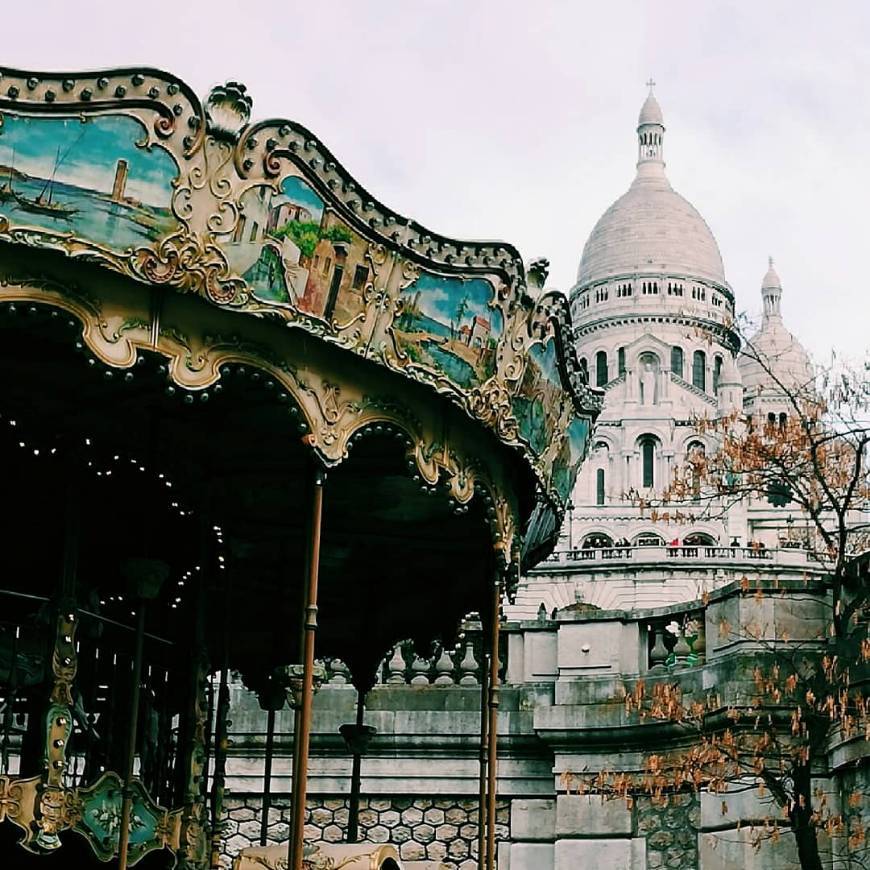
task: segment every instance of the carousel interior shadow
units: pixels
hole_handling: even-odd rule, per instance
[[[193,394],[171,385],[162,356],[143,353],[132,370],[108,369],[83,348],[79,323],[62,312],[36,305],[29,311],[7,306],[0,314],[0,430],[5,508],[0,534],[4,566],[0,583],[0,774],[39,775],[43,764],[42,719],[52,683],[53,616],[62,597],[73,598],[79,611],[77,671],[73,689],[74,730],[67,751],[66,785],[88,785],[106,770],[123,771],[127,749],[134,631],[139,603],[131,599],[127,567],[134,560],[151,559],[165,566],[166,576],[155,597],[145,605],[145,636],[138,729],[138,775],[161,806],[180,806],[186,789],[182,751],[191,727],[189,691],[197,644],[206,649],[210,670],[237,669],[253,689],[267,680],[275,667],[300,660],[299,631],[313,462],[298,411],[263,372],[235,365],[223,370],[219,386]],[[490,532],[479,496],[460,516],[440,486],[430,491],[413,478],[402,436],[382,429],[363,434],[344,463],[328,472],[324,493],[317,655],[342,657],[362,690],[370,686],[376,666],[392,642],[409,637],[449,636],[460,613],[483,609],[494,568]],[[59,855],[66,866],[83,866],[89,852],[85,840],[67,832]],[[162,867],[170,855],[157,851],[138,865]],[[20,837],[20,829],[0,824],[0,842]],[[459,571],[469,579],[444,588],[439,579]],[[15,860],[22,868],[30,858],[21,851]]]

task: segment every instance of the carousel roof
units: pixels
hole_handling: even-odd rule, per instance
[[[233,626],[241,661],[263,647],[258,619],[276,628],[292,609],[282,590],[304,526],[298,485],[310,463],[333,469],[324,520],[325,612],[332,612],[334,632],[324,631],[325,646],[364,642],[353,626],[378,583],[384,594],[380,613],[369,621],[365,662],[391,642],[412,601],[432,594],[432,608],[418,608],[403,636],[438,633],[478,601],[466,589],[448,589],[451,563],[485,576],[489,557],[480,546],[481,528],[504,565],[532,564],[552,547],[602,396],[587,384],[573,352],[568,301],[558,292],[544,292],[542,266],[526,271],[516,249],[505,243],[454,240],[440,235],[380,204],[312,133],[289,119],[250,123],[251,97],[234,81],[213,90],[204,104],[177,77],[144,68],[84,74],[35,74],[0,68],[0,241],[8,243],[0,253],[0,306],[34,308],[39,317],[5,323],[4,382],[3,404],[71,444],[92,436],[108,458],[121,446],[157,467],[176,469],[188,492],[212,513],[233,579],[230,607],[245,608],[251,617]],[[88,364],[105,373],[98,387],[89,381]],[[46,311],[73,325],[59,332]],[[39,276],[27,250],[41,250]],[[70,344],[87,366],[66,359]],[[87,491],[92,510],[102,502]]]

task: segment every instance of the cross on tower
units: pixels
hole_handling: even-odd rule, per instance
[[[651,93],[653,91],[651,90],[655,87],[656,83],[651,76],[650,78],[646,83],[650,90]]]

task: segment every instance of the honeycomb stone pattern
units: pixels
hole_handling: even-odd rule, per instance
[[[440,861],[453,870],[477,870],[478,809],[476,798],[361,798],[359,820],[361,841],[395,844],[402,859]],[[259,845],[262,803],[260,795],[226,797],[222,849],[222,866],[230,869],[232,860],[244,847]],[[306,842],[323,843],[341,843],[345,837],[348,818],[348,800],[343,797],[328,798],[317,797],[307,800],[305,834]],[[275,798],[268,812],[268,845],[286,842],[290,834],[290,801]],[[496,840],[509,840],[509,801],[498,801]]]

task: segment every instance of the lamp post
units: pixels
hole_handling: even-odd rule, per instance
[[[361,757],[365,755],[372,737],[378,732],[373,726],[363,724],[365,704],[365,695],[360,691],[358,697],[355,724],[342,724],[339,729],[348,749],[352,754],[352,767],[347,834],[347,843],[354,843],[358,841],[359,813],[361,778]]]
[[[134,558],[126,561],[122,567],[130,591],[138,602],[131,692],[129,714],[129,726],[125,775],[119,834],[119,870],[126,870],[128,863],[130,825],[132,810],[132,785],[136,745],[146,610],[147,602],[156,599],[169,573],[169,566],[164,562],[152,559]]]

